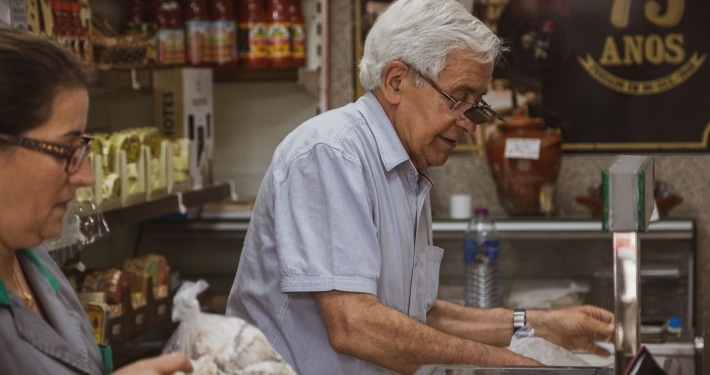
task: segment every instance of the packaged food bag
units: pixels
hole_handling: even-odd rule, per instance
[[[509,349],[516,353],[536,360],[548,366],[576,366],[583,367],[591,365],[578,356],[564,348],[557,345],[542,338],[535,337],[534,330],[527,324],[521,328],[513,335]]]
[[[174,299],[172,319],[181,323],[164,348],[164,353],[182,352],[190,358],[194,369],[191,374],[196,375],[297,375],[292,369],[273,348],[260,330],[239,318],[201,312],[197,296],[209,286],[206,281],[200,280],[196,282],[185,282],[178,291]]]

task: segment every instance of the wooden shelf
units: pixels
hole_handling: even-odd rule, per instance
[[[298,77],[298,68],[284,68],[280,69],[272,68],[214,68],[214,82],[233,82],[256,81],[296,81]]]
[[[95,81],[93,86],[91,87],[92,93],[100,93],[121,88],[130,88],[139,89],[152,87],[152,73],[154,70],[165,69],[165,67],[148,67],[128,68],[97,69],[95,73]],[[213,79],[215,83],[226,82],[250,82],[289,81],[296,82],[298,79],[298,68],[283,68],[279,69],[273,68],[223,68],[217,67],[213,69]]]
[[[103,212],[103,215],[109,227],[113,228],[122,226],[133,223],[137,223],[164,215],[176,212],[183,212],[186,208],[199,206],[206,203],[218,201],[230,198],[234,196],[233,187],[230,182],[191,191],[180,192],[156,199],[132,205]]]

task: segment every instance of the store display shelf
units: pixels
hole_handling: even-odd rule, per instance
[[[103,69],[97,68],[95,72],[96,79],[92,88],[92,94],[98,94],[119,88],[148,89],[152,86],[152,71],[164,68],[158,67],[138,67],[136,68],[119,68]],[[267,81],[289,81],[296,82],[298,79],[298,68],[238,68],[240,67],[228,68],[217,67],[213,69],[213,76],[214,82],[244,82]]]
[[[114,369],[118,369],[137,360],[158,355],[162,353],[164,347],[176,329],[179,323],[172,322],[168,322],[143,335],[120,345],[112,345],[112,349]]]
[[[229,82],[252,81],[296,81],[298,77],[298,68],[283,68],[279,69],[273,68],[214,68],[214,82]]]
[[[506,218],[496,220],[496,227],[502,239],[523,239],[548,238],[552,235],[557,239],[611,239],[612,233],[602,231],[601,219],[558,219],[554,218],[526,219],[516,219]],[[695,220],[691,218],[671,218],[650,223],[648,231],[640,233],[641,239],[684,240],[695,239]],[[462,238],[468,226],[468,220],[440,219],[435,219],[432,226],[435,236],[439,239],[455,239]]]
[[[163,197],[103,212],[103,215],[109,227],[113,228],[122,226],[133,223],[137,223],[160,216],[176,212],[185,213],[187,208],[199,206],[206,203],[227,199],[234,199],[236,195],[233,186],[232,181],[207,187],[198,190],[179,192]]]
[[[496,220],[497,228],[501,238],[505,239],[536,238],[548,238],[552,235],[557,239],[598,239],[611,238],[612,234],[602,231],[602,225],[600,220],[588,219],[550,219],[546,218],[532,219],[512,219],[508,218]],[[182,230],[193,232],[197,231],[208,232],[242,232],[247,230],[249,223],[249,213],[239,212],[239,216],[229,212],[203,212],[200,220],[183,223],[162,223],[165,230],[174,230],[173,225],[179,225]],[[695,220],[691,218],[671,218],[651,223],[647,232],[641,233],[641,239],[687,240],[695,239]],[[468,220],[450,219],[434,219],[432,226],[435,239],[458,239],[463,237],[468,225]]]

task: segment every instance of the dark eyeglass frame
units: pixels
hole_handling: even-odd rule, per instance
[[[82,136],[82,144],[76,147],[72,147],[25,137],[4,134],[0,133],[0,142],[2,142],[18,146],[34,151],[54,156],[66,160],[65,171],[70,175],[76,173],[84,160],[86,159],[90,152],[94,138],[86,136]]]
[[[455,99],[450,95],[443,91],[433,80],[421,73],[417,72],[421,77],[443,96],[452,103],[451,112],[455,111],[461,104],[468,104],[472,106],[463,112],[464,116],[475,124],[484,124],[492,121],[494,117],[504,122],[506,121],[501,115],[491,108],[491,106],[482,99],[476,104],[463,101],[459,101]]]

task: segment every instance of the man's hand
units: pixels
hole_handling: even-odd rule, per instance
[[[129,365],[128,365],[113,373],[113,375],[171,375],[178,371],[188,373],[194,371],[189,360],[185,355],[178,353],[173,353],[138,361]]]
[[[595,341],[611,341],[614,333],[614,315],[610,311],[594,306],[587,305],[576,307],[546,311],[528,311],[528,320],[538,336],[542,337],[568,350],[581,349],[597,355],[606,356],[610,355],[609,351],[600,346],[596,345]]]

